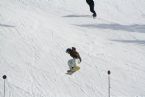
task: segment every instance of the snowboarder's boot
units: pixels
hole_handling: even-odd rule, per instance
[[[93,16],[94,19],[97,15],[96,14],[96,13],[93,13],[92,17]]]
[[[68,72],[74,72],[75,71],[75,67],[73,67],[69,70],[66,71]]]

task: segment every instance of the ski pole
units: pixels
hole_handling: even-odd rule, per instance
[[[5,97],[5,79],[8,77],[5,75],[3,75],[4,83],[4,97]]]
[[[110,75],[111,73],[109,69],[108,72],[108,97],[110,97],[110,87],[111,89],[110,80]]]

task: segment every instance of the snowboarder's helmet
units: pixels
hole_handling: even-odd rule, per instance
[[[66,51],[66,53],[70,53],[71,51],[71,49],[69,47]]]

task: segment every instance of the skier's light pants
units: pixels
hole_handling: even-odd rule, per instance
[[[78,59],[71,59],[68,61],[68,65],[71,70],[73,66],[74,67],[78,65],[79,63],[80,65],[80,60]]]

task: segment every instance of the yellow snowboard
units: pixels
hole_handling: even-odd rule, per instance
[[[71,75],[75,72],[79,70],[80,68],[81,67],[77,66],[75,67],[71,70],[68,70],[66,74]]]

